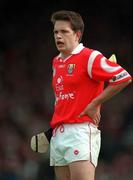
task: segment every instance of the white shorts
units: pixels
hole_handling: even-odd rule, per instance
[[[76,161],[85,160],[89,160],[95,167],[97,166],[98,158],[100,150],[101,142],[101,132],[96,126],[92,124],[87,122],[87,123],[67,124],[65,124],[61,125],[54,129],[52,139],[51,137],[50,146],[50,166],[64,166]]]

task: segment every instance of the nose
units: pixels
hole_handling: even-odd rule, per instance
[[[55,36],[56,39],[60,39],[61,38],[61,34],[60,33],[56,33]]]

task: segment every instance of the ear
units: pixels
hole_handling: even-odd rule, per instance
[[[81,38],[81,31],[78,31],[76,32],[77,36],[78,40],[77,38],[78,42],[79,42]]]

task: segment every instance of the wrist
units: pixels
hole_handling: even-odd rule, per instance
[[[100,100],[95,99],[90,103],[95,107],[102,105],[101,104],[99,101]]]

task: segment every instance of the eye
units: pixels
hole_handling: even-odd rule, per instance
[[[56,30],[52,32],[55,34],[58,34],[58,31]]]
[[[63,33],[67,33],[69,31],[65,30],[60,31]]]

